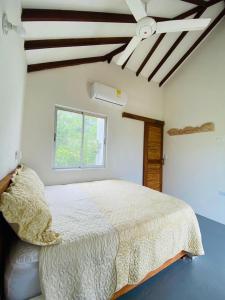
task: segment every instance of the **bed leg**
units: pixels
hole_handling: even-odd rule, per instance
[[[190,253],[186,253],[186,255],[181,259],[191,261],[196,260],[198,256],[193,255]]]

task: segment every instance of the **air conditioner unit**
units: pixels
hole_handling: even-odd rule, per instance
[[[124,92],[119,89],[110,87],[96,82],[91,85],[91,99],[107,102],[120,106],[125,106],[127,102],[127,96]]]

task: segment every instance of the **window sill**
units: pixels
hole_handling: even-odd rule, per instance
[[[106,169],[106,166],[100,166],[98,167],[94,167],[78,168],[57,168],[53,167],[52,170],[58,172],[56,171],[62,172],[64,172],[69,171],[67,172],[80,171],[95,170],[95,171],[97,170],[101,170]]]

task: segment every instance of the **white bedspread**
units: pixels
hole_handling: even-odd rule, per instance
[[[53,226],[57,232],[60,232],[63,239],[61,244],[50,247],[42,247],[40,255],[39,265],[41,285],[42,292],[47,300],[73,300],[71,299],[92,300],[109,299],[116,287],[116,280],[115,259],[118,248],[118,239],[117,232],[99,211],[85,189],[81,189],[76,185],[68,185],[66,186],[50,187],[46,189],[47,197],[53,217],[54,222]]]
[[[41,248],[40,261],[40,279],[43,293],[47,300],[73,300],[107,300],[117,290],[128,284],[136,283],[145,277],[147,273],[157,268],[180,251],[184,250],[194,255],[200,255],[204,254],[198,222],[192,209],[182,201],[138,185],[120,180],[108,180],[94,182],[52,187],[45,189],[53,216],[55,230],[61,232],[63,239],[63,244]]]

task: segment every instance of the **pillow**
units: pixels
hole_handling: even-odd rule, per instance
[[[2,194],[0,204],[0,211],[2,211],[4,217],[15,232],[22,240],[33,244],[43,246],[55,244],[60,242],[60,235],[52,230],[51,231],[52,217],[44,196],[44,186],[37,174],[28,167],[22,166],[15,174],[12,179],[12,182],[7,191]]]
[[[36,172],[30,168],[26,167],[27,166],[22,165],[22,167],[17,169],[17,174],[19,174],[21,179],[22,177],[23,179],[23,181],[26,185],[28,189],[32,192],[39,194],[42,198],[43,201],[44,199],[45,191],[45,187],[43,183],[40,179]]]

